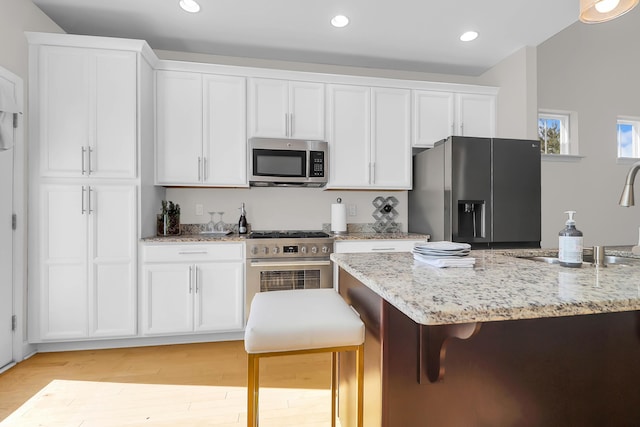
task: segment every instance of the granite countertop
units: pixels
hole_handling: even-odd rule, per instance
[[[153,236],[142,238],[140,242],[147,243],[189,243],[193,242],[204,243],[210,243],[236,241],[242,242],[247,239],[247,235],[241,235],[234,233],[222,236],[219,235],[215,236],[203,234],[185,234],[173,236]],[[421,234],[396,232],[391,233],[359,232],[347,233],[349,234],[339,235],[329,234],[336,241],[361,240],[390,240],[394,239],[415,240],[428,240],[429,236]]]
[[[357,279],[419,324],[431,325],[527,319],[640,310],[640,265],[610,265],[606,267],[593,267],[587,264],[581,268],[570,268],[519,258],[517,256],[554,255],[558,250],[486,250],[472,251],[470,255],[476,258],[475,268],[435,268],[416,261],[410,253],[372,253],[332,254],[331,259]],[[630,247],[614,247],[605,249],[607,255],[638,257],[631,254]]]
[[[172,236],[154,236],[142,238],[140,241],[143,243],[204,243],[235,242],[243,242],[247,239],[247,235],[241,235],[234,233],[226,235],[217,235],[195,234],[184,234]]]

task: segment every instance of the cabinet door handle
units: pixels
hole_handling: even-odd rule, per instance
[[[207,157],[203,157],[203,177],[205,178],[202,180],[206,182],[208,178],[207,163]]]
[[[87,190],[88,196],[88,204],[87,202],[88,212],[90,214],[91,214],[95,211],[92,208],[92,199],[91,195],[93,190],[92,190],[91,186],[87,186],[88,192]]]
[[[375,170],[375,162],[372,162],[371,165],[371,179],[370,177],[371,184],[375,184],[376,183]]]
[[[292,112],[290,115],[289,125],[290,135],[291,136],[295,135],[294,134],[294,116]]]
[[[91,175],[92,171],[92,155],[93,149],[90,147],[88,147],[87,150],[87,157],[88,161],[87,162],[88,166],[87,171],[87,175]]]
[[[195,293],[197,294],[199,291],[200,273],[199,269],[196,265],[195,268]]]
[[[180,255],[184,255],[201,254],[208,254],[208,252],[206,251],[181,251],[177,253]]]
[[[85,173],[85,155],[86,149],[83,145],[81,148],[81,174],[84,175]]]
[[[193,266],[189,266],[189,291],[190,295],[192,293],[193,285]]]
[[[373,248],[370,250],[375,251],[395,251],[396,249],[392,247],[388,247],[390,248]]]
[[[82,193],[81,202],[81,214],[84,215],[86,211],[85,206],[85,190],[86,192],[85,186],[82,186],[82,190],[81,195]]]
[[[289,136],[289,128],[288,115],[289,114],[285,113],[285,136]]]
[[[200,156],[198,158],[198,181],[201,181],[201,174],[202,170],[201,168],[202,164],[202,160]]]

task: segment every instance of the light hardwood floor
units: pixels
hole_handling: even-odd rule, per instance
[[[0,375],[0,419],[1,421],[54,379],[122,383],[191,385],[207,385],[228,388],[227,398],[235,398],[235,403],[228,403],[237,413],[237,425],[246,425],[246,367],[247,359],[242,340],[229,342],[161,346],[37,354]],[[280,412],[270,414],[269,426],[288,425],[311,426],[329,425],[330,411],[329,391],[330,387],[330,353],[270,358],[261,360],[261,389],[278,388],[276,399],[288,400],[292,393],[302,396],[300,389],[320,391],[303,397],[317,400],[311,405],[317,413],[295,410],[296,402],[285,405]],[[216,403],[225,406],[225,401]]]

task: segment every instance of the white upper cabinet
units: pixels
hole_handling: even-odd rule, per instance
[[[450,92],[426,91],[413,91],[413,146],[433,146],[434,143],[450,136],[454,133],[455,111],[455,94]]]
[[[40,175],[47,177],[136,178],[137,108],[137,60],[135,52],[103,49],[91,49],[56,46],[40,46],[38,53],[38,134],[40,153]]]
[[[157,184],[178,183],[200,183],[202,176],[202,126],[203,121],[202,104],[202,79],[200,74],[168,71],[157,71],[156,76],[156,175]]]
[[[410,133],[411,114],[410,97],[410,91],[402,89],[378,88],[372,88],[372,124],[371,145],[372,159],[371,182],[375,188],[398,189],[411,189],[412,171],[412,163]]]
[[[496,112],[496,98],[495,94],[459,93],[444,91],[429,91],[413,90],[413,147],[432,147],[434,143],[453,135],[460,136],[495,137]]]
[[[246,80],[242,77],[209,75],[205,74],[203,78],[203,87],[204,93],[203,103],[204,119],[203,142],[203,157],[206,161],[203,165],[203,183],[220,186],[247,186],[246,159],[247,146],[246,135]]]
[[[496,104],[496,97],[491,95],[464,93],[458,93],[456,99],[456,135],[463,136],[486,137],[495,137],[495,128],[496,120],[495,116]]]
[[[330,173],[329,188],[352,188],[407,189],[411,187],[410,91],[403,89],[342,85],[328,85],[328,138],[330,146]]]
[[[246,100],[246,83],[244,77],[226,76],[177,71],[161,70],[156,72],[156,122],[157,130],[156,153],[156,183],[160,185],[227,186],[246,186]]]
[[[257,78],[251,78],[249,82],[249,137],[266,137],[320,140],[325,140],[325,115],[324,84],[307,82]]]

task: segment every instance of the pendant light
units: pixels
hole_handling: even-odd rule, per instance
[[[635,7],[640,0],[580,0],[580,21],[587,23],[599,23],[608,21],[622,15]]]

